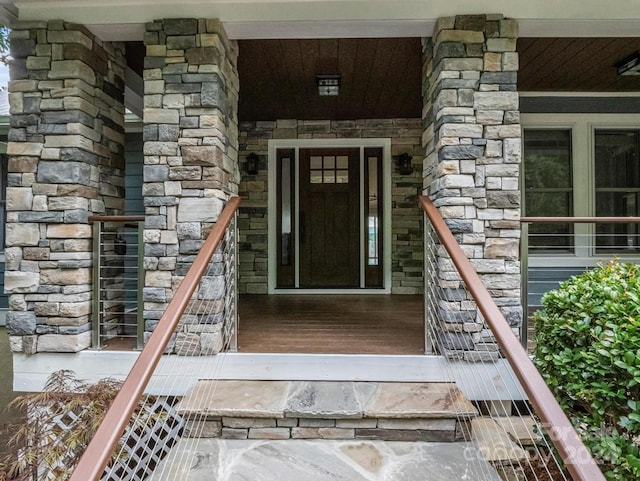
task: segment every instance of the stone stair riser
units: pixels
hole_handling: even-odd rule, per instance
[[[185,419],[185,437],[197,438],[252,439],[314,439],[351,440],[355,439],[370,440],[451,442],[467,440],[470,429],[469,421],[465,419],[425,419],[365,418],[361,419],[263,418],[208,417],[204,420],[198,416]]]

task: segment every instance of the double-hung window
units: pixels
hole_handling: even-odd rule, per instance
[[[523,215],[530,217],[615,217],[640,216],[640,115],[585,115],[563,114],[555,115],[523,114]],[[640,254],[640,246],[638,224],[633,222],[619,223],[576,224],[568,223],[535,223],[529,225],[528,245],[530,254],[536,257],[555,258],[599,258]]]

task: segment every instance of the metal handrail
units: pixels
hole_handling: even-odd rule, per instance
[[[605,478],[542,377],[530,359],[527,353],[512,331],[503,315],[436,208],[427,196],[420,196],[419,201],[441,242],[447,252],[497,341],[504,355],[543,423],[553,428],[561,436],[553,436],[552,442],[560,454],[575,481],[604,481]]]
[[[634,217],[628,216],[630,217],[521,217],[520,223],[615,223],[636,223],[640,222],[640,217]]]
[[[594,216],[555,216],[553,217],[541,216],[520,217],[521,231],[521,238],[520,249],[522,280],[521,297],[523,306],[528,308],[529,286],[529,257],[531,254],[529,251],[529,226],[535,224],[621,224],[640,223],[640,217],[634,216],[602,216],[598,217]],[[522,342],[525,347],[528,341],[527,336],[529,335],[526,328],[522,330]],[[545,253],[536,252],[533,256],[544,256]],[[591,236],[597,234],[586,234]]]
[[[225,232],[233,218],[240,203],[240,197],[233,197],[227,203],[184,279],[181,283],[145,347],[141,352],[92,440],[83,454],[69,481],[99,481],[131,417],[138,405],[140,397],[143,393],[166,347],[205,271],[210,260],[224,237]]]
[[[143,236],[145,215],[93,215],[88,217],[88,221],[94,224],[93,231],[93,248],[94,256],[92,280],[93,284],[92,328],[93,330],[92,343],[94,348],[102,348],[100,334],[100,306],[101,302],[100,295],[100,270],[102,263],[100,251],[104,224],[120,224],[126,227],[137,227],[138,244],[137,261],[137,297],[136,301],[137,309],[136,315],[137,319],[136,349],[140,351],[143,347],[143,330],[144,322],[142,309],[143,303],[143,295],[141,287],[144,270],[144,252],[142,240]]]

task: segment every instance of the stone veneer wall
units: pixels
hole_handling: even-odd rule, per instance
[[[518,66],[516,43],[518,32],[517,21],[497,15],[475,15],[439,18],[432,37],[424,42],[425,73],[423,114],[427,123],[423,138],[427,155],[425,162],[425,188],[433,200],[515,332],[523,322],[520,296],[519,223],[520,210],[519,165],[521,159],[520,118],[516,81]],[[476,350],[465,354],[465,358],[496,358],[498,347],[473,310],[465,311],[465,303],[457,301],[461,286],[452,273],[453,267],[449,261],[440,260],[438,277],[444,300],[440,301],[439,337],[436,341],[441,351]]]
[[[424,155],[421,140],[423,124],[420,119],[369,119],[353,121],[284,120],[253,122],[240,122],[240,168],[243,176],[239,188],[243,201],[240,211],[239,226],[240,273],[239,284],[241,293],[267,294],[267,245],[268,227],[267,223],[268,191],[267,179],[268,175],[267,156],[269,139],[322,139],[359,138],[391,138],[391,152],[393,156],[406,152],[413,156],[414,172],[410,175],[400,175],[394,162],[392,168],[392,293],[397,294],[423,294],[423,231],[422,216],[417,203],[417,194],[422,185],[422,175],[420,168]],[[258,154],[261,159],[257,176],[247,176],[243,163],[250,152]]]
[[[143,191],[146,219],[144,235],[145,249],[145,272],[144,302],[145,336],[150,335],[196,255],[230,195],[237,193],[239,178],[237,163],[237,104],[238,98],[237,43],[229,40],[220,22],[215,19],[164,19],[147,24],[145,36],[146,52],[144,75],[144,174]],[[219,312],[212,312],[208,319],[191,319],[181,327],[169,349],[179,354],[215,354],[223,347]],[[224,288],[224,279],[218,275],[207,294],[218,301]],[[213,302],[220,311],[224,302]]]
[[[6,318],[12,351],[30,354],[45,351],[75,352],[89,347],[91,338],[91,300],[92,228],[88,221],[89,214],[122,214],[124,191],[124,48],[121,44],[103,43],[82,26],[57,20],[46,22],[18,23],[12,27],[11,44],[12,61],[9,88],[11,127],[9,134],[6,245],[6,292],[10,294],[10,311]]]

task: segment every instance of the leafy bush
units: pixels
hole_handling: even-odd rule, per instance
[[[62,370],[52,374],[48,380],[43,392],[19,396],[11,403],[11,407],[26,414],[26,422],[22,422],[9,427],[9,447],[11,451],[0,465],[0,481],[9,480],[23,481],[55,479],[60,480],[68,479],[79,458],[98,428],[107,410],[121,387],[121,382],[110,379],[104,379],[92,385],[76,379],[72,371]]]
[[[611,480],[640,480],[640,266],[613,261],[577,276],[561,284],[558,289],[545,294],[542,300],[543,308],[535,314],[536,340],[535,363],[607,478]]]

